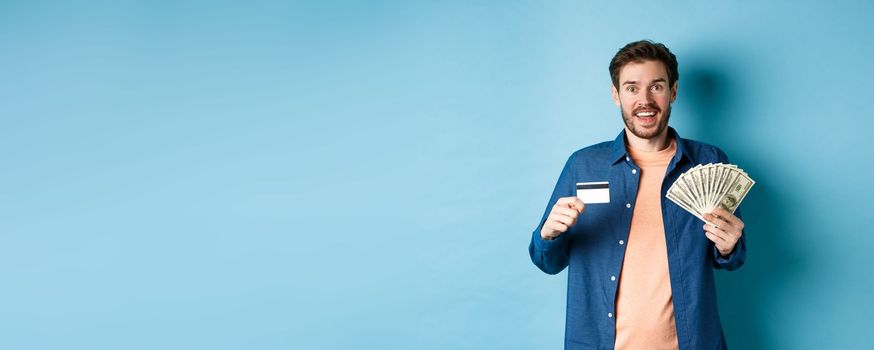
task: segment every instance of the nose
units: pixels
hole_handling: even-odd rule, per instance
[[[648,90],[647,90],[638,96],[640,96],[640,98],[638,102],[639,107],[649,107],[653,105],[654,101],[652,94],[652,92]]]

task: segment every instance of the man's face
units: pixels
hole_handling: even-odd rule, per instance
[[[645,61],[628,63],[620,69],[619,80],[619,89],[612,87],[613,98],[616,105],[620,107],[622,117],[627,129],[638,138],[651,139],[662,135],[666,130],[671,111],[671,105],[676,98],[677,82],[669,87],[666,68],[661,61]]]

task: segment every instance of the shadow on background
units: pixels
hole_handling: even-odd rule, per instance
[[[703,64],[687,64],[680,80],[679,97],[685,99],[690,108],[690,135],[702,135],[702,141],[716,145],[726,151],[731,162],[746,170],[757,182],[740,207],[746,226],[745,232],[748,250],[746,262],[742,268],[731,272],[717,271],[716,277],[720,314],[730,349],[779,349],[779,339],[787,334],[773,331],[778,326],[768,321],[775,302],[792,291],[807,269],[803,260],[804,252],[796,249],[789,250],[785,244],[793,238],[786,224],[791,218],[786,214],[798,211],[791,209],[796,201],[790,188],[781,188],[787,184],[768,180],[765,175],[778,173],[769,165],[768,160],[778,156],[777,151],[742,144],[747,140],[737,138],[736,125],[754,123],[763,116],[751,110],[746,94],[754,90],[749,86],[743,86],[742,82],[751,81],[731,72],[738,70],[738,61],[723,58],[719,60],[705,60]]]

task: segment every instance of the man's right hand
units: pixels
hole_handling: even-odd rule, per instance
[[[541,232],[542,239],[550,240],[555,238],[565,232],[576,223],[578,216],[584,212],[585,204],[577,197],[563,197],[558,199],[544,223]]]

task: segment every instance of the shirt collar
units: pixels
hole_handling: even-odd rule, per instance
[[[622,130],[613,142],[610,160],[613,162],[610,164],[614,164],[624,158],[629,157],[626,147],[625,140],[625,129]],[[668,126],[668,134],[669,138],[672,137],[676,140],[676,153],[674,157],[674,162],[679,163],[680,159],[683,157],[689,158],[687,146],[685,140],[681,138],[674,128]]]

